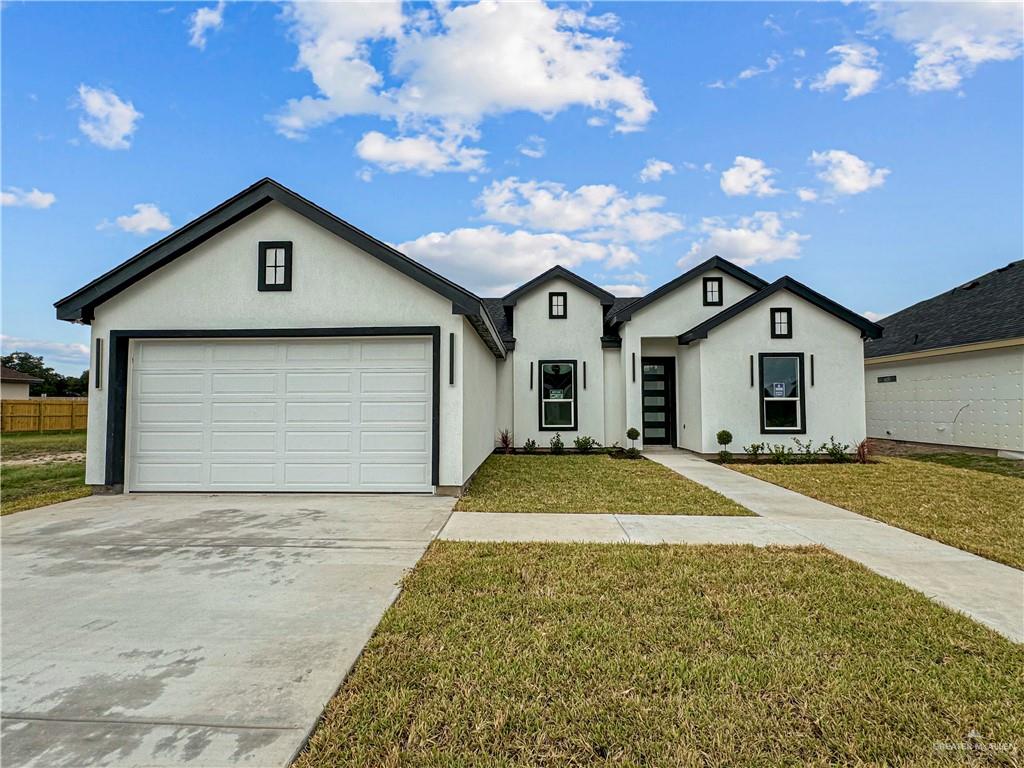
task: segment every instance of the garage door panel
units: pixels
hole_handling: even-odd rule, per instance
[[[129,484],[132,491],[431,491],[433,348],[428,338],[326,339],[136,341],[132,357]]]

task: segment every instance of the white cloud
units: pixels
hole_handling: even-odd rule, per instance
[[[839,63],[817,77],[810,85],[811,90],[829,91],[837,87],[847,87],[844,99],[848,101],[874,91],[881,77],[881,72],[877,60],[878,51],[870,46],[857,43],[834,46],[828,52],[839,59]]]
[[[207,33],[221,29],[223,25],[223,16],[225,8],[225,0],[220,0],[215,7],[203,7],[196,10],[189,16],[190,28],[190,45],[201,50],[205,50]]]
[[[403,13],[400,2],[361,3],[357,14],[349,3],[291,3],[285,10],[299,51],[296,67],[310,72],[318,94],[290,100],[274,120],[281,135],[299,139],[312,128],[345,116],[363,114],[394,121],[401,136],[473,137],[484,118],[522,110],[549,117],[574,105],[615,116],[617,132],[642,130],[655,110],[640,78],[623,74],[620,64],[626,46],[607,33],[614,26],[611,15],[591,16],[584,11],[549,7],[543,3],[500,3],[487,0],[474,5],[440,4]],[[388,83],[376,62],[389,55]]]
[[[876,168],[870,163],[849,152],[834,149],[823,152],[813,152],[809,159],[810,164],[824,169],[817,176],[829,185],[831,193],[835,196],[860,194],[876,187],[881,187],[890,173],[888,168]]]
[[[802,58],[806,58],[806,50],[802,48],[795,48],[792,52],[795,57]]]
[[[618,297],[639,297],[644,295],[647,291],[646,287],[642,285],[624,283],[622,284],[603,284],[600,287]]]
[[[29,191],[16,187],[9,187],[0,194],[0,205],[7,207],[25,207],[37,209],[47,209],[56,202],[56,197],[53,193],[41,192],[37,187]]]
[[[863,317],[873,322],[877,322],[887,316],[885,314],[872,311],[865,311],[861,313]]]
[[[18,337],[6,335],[0,335],[0,344],[4,354],[9,354],[15,351],[19,351],[43,357],[46,362],[51,366],[68,368],[78,366],[87,367],[89,362],[89,349],[88,344],[59,342]]]
[[[581,241],[559,233],[536,234],[523,231],[504,232],[492,225],[479,228],[462,228],[447,232],[434,232],[395,246],[403,253],[427,264],[441,273],[483,295],[503,295],[518,285],[557,264],[570,268],[592,263],[614,269],[636,261],[638,257],[629,249],[620,245]]]
[[[810,236],[784,230],[781,218],[777,212],[757,212],[753,216],[741,217],[733,227],[721,218],[706,218],[702,221],[700,229],[705,236],[692,244],[691,249],[677,264],[681,267],[718,255],[745,267],[756,264],[799,257],[802,245]]]
[[[163,232],[171,230],[173,226],[168,215],[160,210],[154,203],[140,203],[133,206],[135,213],[128,215],[118,216],[115,221],[117,227],[126,232],[142,235],[152,232]],[[104,229],[112,225],[108,222],[101,222],[97,229]]]
[[[486,154],[485,150],[463,146],[461,137],[439,136],[435,138],[425,135],[391,138],[378,131],[372,131],[363,135],[355,148],[356,155],[365,161],[374,163],[387,172],[413,171],[425,174],[452,171],[465,172],[483,169]]]
[[[721,174],[720,185],[723,192],[730,196],[744,196],[752,194],[762,197],[778,194],[782,191],[773,186],[773,179],[774,169],[768,168],[763,160],[744,156],[736,156],[733,166]]]
[[[800,187],[795,191],[799,199],[804,202],[811,202],[818,199],[818,194],[814,189]]]
[[[664,174],[675,174],[675,167],[670,163],[666,161],[654,158],[649,158],[640,173],[638,178],[642,183],[655,182],[660,181]]]
[[[79,121],[79,128],[94,144],[109,149],[126,149],[130,147],[131,137],[143,115],[135,109],[131,102],[122,101],[112,90],[92,87],[82,84],[78,87],[78,96],[77,105],[85,112]]]
[[[763,27],[777,34],[783,34],[784,32],[781,26],[777,23],[772,14],[769,14],[762,22]]]
[[[750,66],[739,73],[738,79],[748,79],[765,74],[773,72],[778,66],[782,62],[782,58],[776,54],[773,54],[767,58],[763,67]]]
[[[917,58],[914,69],[907,82],[910,89],[916,92],[958,89],[965,77],[970,77],[981,63],[1013,60],[1021,55],[1024,20],[1024,6],[1019,2],[979,2],[949,3],[905,2],[873,3],[874,27],[889,34],[895,39],[910,45]]]
[[[580,237],[587,240],[610,240],[618,242],[650,242],[682,229],[683,225],[678,216],[656,210],[664,204],[664,197],[649,195],[630,196],[613,185],[583,185],[572,192],[556,182],[521,181],[514,176],[500,181],[494,181],[483,190],[476,203],[483,209],[483,217],[491,221],[538,230],[552,230],[558,232],[578,232]]]
[[[546,143],[544,138],[536,135],[532,135],[518,148],[520,153],[526,156],[534,159],[538,159],[544,156],[546,152]]]

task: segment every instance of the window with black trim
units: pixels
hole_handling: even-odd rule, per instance
[[[544,431],[569,430],[576,429],[577,420],[576,361],[539,361],[540,376],[539,399],[539,428]]]
[[[548,296],[549,302],[549,319],[567,319],[567,292],[549,292]]]
[[[292,242],[286,241],[259,242],[258,291],[290,291],[292,282]]]
[[[759,357],[760,387],[759,397],[760,403],[760,420],[762,433],[802,433],[806,432],[805,419],[804,383],[803,366],[804,361],[802,353],[761,353]]]
[[[719,306],[723,305],[723,279],[720,277],[705,277],[703,280],[703,304],[706,306]]]
[[[792,310],[788,308],[772,308],[770,312],[771,322],[771,338],[792,338]]]

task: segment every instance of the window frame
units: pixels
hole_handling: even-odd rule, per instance
[[[579,398],[577,375],[578,370],[577,359],[556,359],[554,360],[538,360],[538,431],[545,432],[577,431],[578,427],[579,416],[578,409],[578,396]],[[544,385],[543,381],[545,365],[557,365],[572,365],[572,388],[571,409],[572,417],[570,425],[550,426],[545,426],[544,421]],[[567,402],[564,400],[549,400],[546,402]]]
[[[702,297],[704,306],[723,306],[724,302],[723,289],[723,277],[704,277],[702,283]],[[708,295],[708,289],[711,284],[717,286],[717,291],[718,301],[709,300]]]
[[[793,335],[792,308],[770,308],[770,324],[771,338],[776,339],[791,339]],[[786,330],[783,334],[776,331],[776,313],[784,314]]]
[[[260,241],[258,245],[258,288],[259,292],[278,291],[292,291],[292,241]],[[272,249],[284,249],[284,281],[280,283],[268,283],[266,279],[267,259],[268,251]]]
[[[758,354],[758,381],[760,434],[806,434],[807,429],[806,414],[806,396],[804,376],[804,352],[763,352]],[[798,366],[798,398],[766,398],[764,390],[764,362],[765,358],[796,358]],[[765,421],[765,400],[778,400],[786,402],[797,401],[798,427],[767,428]]]
[[[567,319],[567,292],[561,291],[548,292],[548,301],[549,319]],[[562,314],[555,314],[554,309],[554,299],[559,296],[562,300]]]

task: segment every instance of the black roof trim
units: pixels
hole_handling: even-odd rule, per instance
[[[767,285],[766,281],[747,271],[716,255],[697,265],[686,272],[648,294],[634,301],[608,318],[608,323],[615,324],[630,320],[633,314],[707,271],[717,269],[727,274],[757,290]]]
[[[595,296],[603,306],[610,307],[616,299],[612,294],[593,283],[579,276],[560,265],[556,265],[548,270],[525,283],[502,298],[504,306],[514,306],[520,297],[546,281],[557,278],[562,278],[572,283],[581,289]]]
[[[882,334],[882,327],[862,316],[846,308],[788,276],[784,276],[753,293],[691,329],[678,336],[679,345],[686,345],[696,340],[707,338],[709,331],[720,325],[781,290],[786,290],[840,319],[858,328],[864,338],[879,338]]]
[[[55,303],[57,319],[90,323],[95,307],[272,201],[278,202],[452,301],[453,313],[466,315],[493,353],[499,357],[504,356],[504,347],[479,297],[420,264],[270,178],[264,178],[131,258],[78,290]]]

